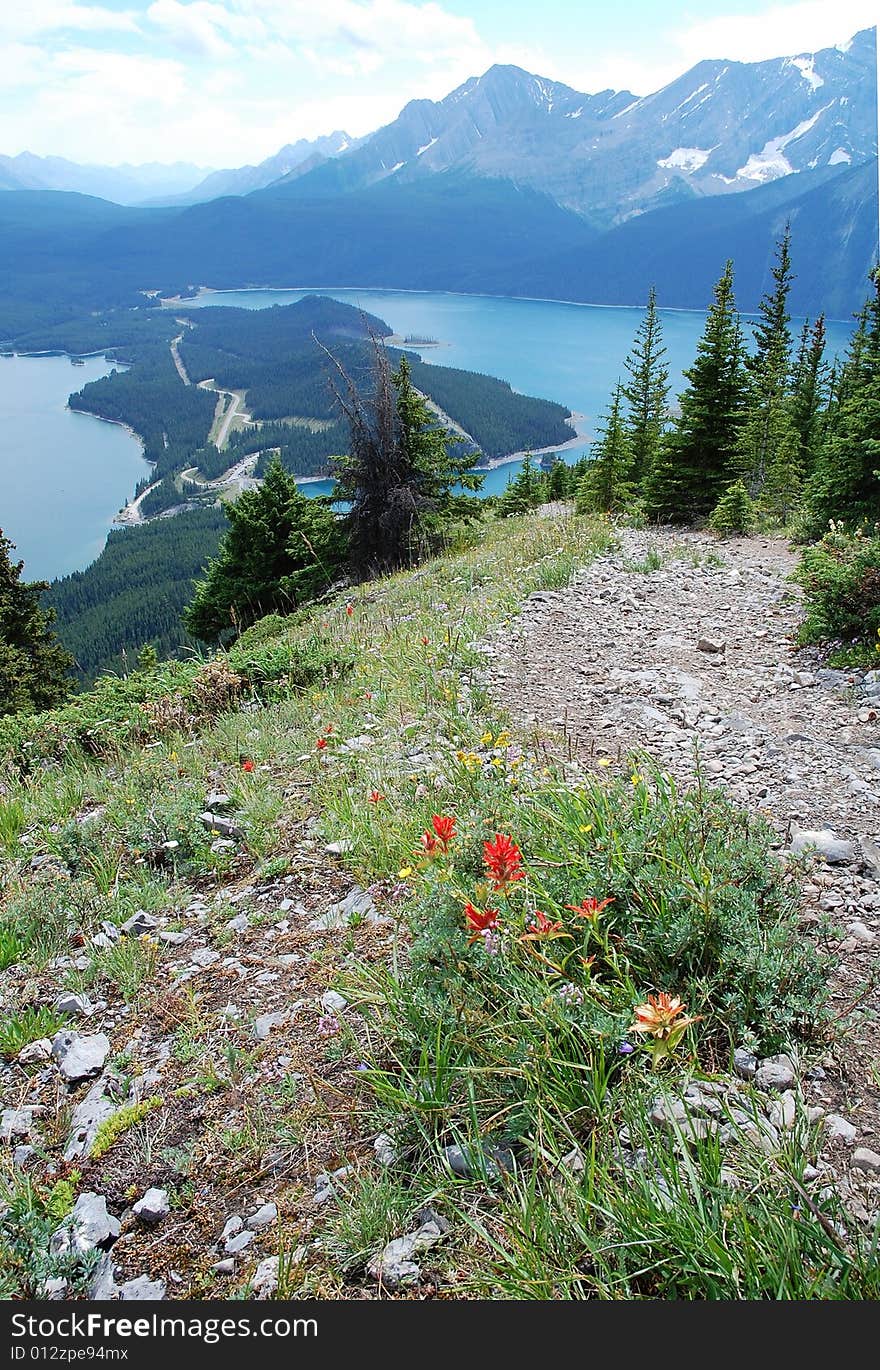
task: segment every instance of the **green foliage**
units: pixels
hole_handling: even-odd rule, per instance
[[[156,1109],[164,1106],[164,1098],[156,1095],[133,1104],[124,1106],[100,1123],[91,1146],[90,1157],[94,1160],[102,1158],[119,1139],[132,1127],[141,1121]]]
[[[739,480],[728,486],[712,513],[709,520],[710,527],[717,533],[724,536],[749,534],[753,530],[757,522],[754,505],[743,481]]]
[[[657,308],[655,287],[651,286],[645,314],[639,326],[631,351],[623,363],[630,377],[619,390],[627,405],[625,431],[632,458],[633,479],[639,480],[651,469],[659,451],[667,418],[667,406],[669,391],[669,370],[665,360],[666,349],[663,343],[662,324]]]
[[[350,427],[349,454],[334,459],[335,499],[350,503],[344,520],[351,560],[358,573],[369,574],[403,565],[426,555],[457,522],[480,516],[480,503],[471,493],[480,490],[484,478],[472,469],[476,453],[456,454],[462,441],[443,428],[412,383],[410,365],[405,355],[394,373],[380,340],[373,338],[372,392],[367,396],[359,390],[356,381],[337,363],[346,393],[338,392],[338,399]]]
[[[318,595],[332,582],[344,557],[344,542],[339,521],[326,501],[306,498],[276,457],[270,465],[260,487],[245,492],[224,507],[230,527],[223,540],[217,558],[209,564],[206,578],[198,583],[194,597],[185,614],[185,624],[192,635],[208,642],[232,638],[264,614],[293,609]]]
[[[47,588],[47,582],[25,583],[21,578],[25,563],[12,561],[13,544],[0,532],[0,715],[34,712],[53,707],[71,692],[72,684],[69,673],[74,661],[57,639],[52,629],[54,612],[40,608],[41,595]]]
[[[807,489],[807,499],[813,514],[816,532],[826,528],[829,520],[841,521],[853,527],[861,523],[872,524],[880,515],[880,349],[880,268],[875,268],[871,277],[872,292],[861,315],[860,322],[841,372],[826,435],[817,457],[813,474]]]
[[[0,1053],[8,1059],[13,1059],[24,1047],[37,1040],[54,1036],[64,1025],[64,1017],[44,1007],[37,1008],[29,1007],[19,1013],[10,1015],[0,1025]]]
[[[489,376],[445,366],[430,365],[415,359],[410,362],[412,383],[470,435],[485,458],[505,457],[517,451],[541,449],[564,443],[572,437],[572,430],[567,421],[571,411],[560,404],[515,392],[508,383]]]
[[[15,963],[20,959],[24,949],[22,944],[14,930],[7,928],[0,928],[0,971],[4,970]]]
[[[505,490],[498,500],[495,510],[499,517],[510,517],[530,512],[546,502],[548,495],[547,482],[542,472],[535,464],[530,454],[526,454],[519,471],[509,479]]]
[[[754,353],[746,358],[745,366],[748,379],[746,400],[747,410],[740,436],[738,463],[751,494],[761,495],[767,482],[771,466],[776,468],[777,499],[785,494],[779,484],[781,450],[786,447],[785,466],[789,468],[798,464],[799,444],[795,435],[793,450],[789,451],[792,440],[787,408],[792,342],[787,304],[793,278],[790,252],[791,230],[787,226],[778,245],[776,262],[772,270],[773,287],[762,298],[759,308],[759,321],[753,330],[755,345]]]
[[[89,684],[103,671],[131,671],[133,657],[144,643],[152,643],[162,658],[193,651],[194,644],[182,624],[182,612],[193,596],[193,582],[217,551],[227,521],[221,508],[210,508],[179,514],[173,518],[112,530],[99,557],[85,570],[55,581],[46,594],[46,602],[58,615],[58,636],[75,657],[81,681]]]
[[[868,659],[873,654],[880,632],[880,537],[876,528],[871,534],[851,533],[842,528],[834,528],[817,544],[804,549],[795,577],[805,592],[807,610],[797,638],[802,643],[830,642],[860,648]]]
[[[688,384],[680,399],[680,414],[671,433],[664,440],[650,470],[646,473],[643,490],[646,514],[653,519],[684,523],[709,514],[733,476],[744,414],[745,386],[742,333],[734,302],[733,263],[729,261],[717,285],[693,366],[685,374]]]
[[[579,513],[616,512],[632,497],[633,487],[630,477],[633,469],[633,452],[628,434],[621,415],[622,388],[619,383],[615,391],[610,411],[604,420],[604,427],[600,427],[600,436],[593,448],[593,459],[577,487],[576,506]],[[643,432],[639,441],[648,441]]]

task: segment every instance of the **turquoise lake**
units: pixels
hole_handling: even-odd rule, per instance
[[[87,566],[102,549],[113,517],[150,469],[143,460],[140,443],[122,428],[65,408],[69,393],[114,369],[104,357],[88,358],[83,366],[73,366],[67,357],[0,357],[0,528],[15,542],[29,579],[50,579]],[[641,318],[642,310],[456,294],[347,289],[250,290],[207,293],[186,305],[261,308],[291,303],[312,292],[328,295],[383,318],[397,335],[438,338],[439,347],[409,346],[427,362],[483,372],[507,380],[518,391],[559,401],[584,417],[579,425],[584,439],[563,455],[573,461],[590,445]],[[673,390],[680,390],[682,369],[691,363],[706,317],[700,312],[666,310],[662,317]],[[521,463],[507,463],[487,474],[484,493],[499,493]],[[844,349],[852,329],[849,323],[830,323],[828,357]],[[302,488],[311,495],[330,491],[330,482],[312,482]]]
[[[40,357],[0,356],[0,528],[16,545],[18,558],[25,560],[25,579],[51,579],[88,566],[101,552],[113,518],[151,467],[144,461],[140,443],[124,428],[66,408],[68,396],[88,382],[118,369],[104,357],[94,357],[75,367],[66,356]]]
[[[640,308],[591,306],[548,301],[441,293],[321,288],[317,289],[208,291],[186,305],[260,308],[293,303],[311,293],[329,296],[382,318],[399,336],[438,339],[439,346],[406,345],[426,362],[486,373],[507,380],[517,391],[557,401],[584,417],[579,425],[585,440],[562,453],[570,463],[588,449],[618,378],[643,312]],[[682,370],[692,363],[706,315],[698,311],[665,310],[661,312],[672,389],[677,395],[684,386]],[[488,472],[484,486],[485,494],[501,493],[522,462],[510,462]],[[835,321],[828,324],[828,357],[844,350],[852,332],[851,324]],[[315,482],[302,487],[309,495],[329,492],[331,482]],[[794,320],[791,327],[796,334],[802,321]]]

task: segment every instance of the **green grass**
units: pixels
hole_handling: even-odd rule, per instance
[[[44,1007],[37,1008],[29,1007],[18,1013],[11,1015],[0,1024],[0,1053],[9,1060],[15,1058],[22,1049],[35,1041],[45,1038],[51,1038],[64,1026],[65,1020],[64,1016]]]

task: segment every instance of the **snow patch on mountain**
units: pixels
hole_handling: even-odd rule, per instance
[[[824,80],[815,70],[815,58],[813,54],[808,56],[798,56],[787,60],[786,64],[798,69],[803,79],[810,85],[812,89],[816,90],[825,84]]]
[[[416,156],[420,157],[427,151],[437,143],[438,139],[437,137],[433,137],[429,142],[418,148]]]
[[[844,163],[848,164],[851,163],[851,154],[843,148],[837,148],[831,155],[828,160],[828,165],[832,166]]]
[[[715,149],[703,149],[696,147],[677,147],[666,157],[659,159],[657,163],[658,167],[679,169],[689,172],[695,172],[701,168]]]
[[[808,119],[803,121],[788,133],[767,141],[760,152],[751,154],[746,163],[736,171],[735,178],[741,180],[753,180],[764,183],[792,173],[794,169],[784,155],[785,148],[803,136],[812,128],[823,113],[831,106],[830,102]]]

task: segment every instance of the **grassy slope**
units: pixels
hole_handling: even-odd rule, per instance
[[[152,1116],[165,1145],[133,1126],[78,1168],[74,1184],[106,1194],[118,1212],[134,1187],[166,1183],[189,1237],[162,1250],[136,1230],[117,1251],[130,1275],[165,1260],[186,1273],[180,1295],[229,1295],[211,1269],[218,1214],[234,1211],[246,1184],[277,1200],[283,1224],[254,1246],[255,1255],[283,1254],[282,1292],[342,1296],[374,1287],[363,1266],[429,1200],[452,1221],[452,1234],[429,1258],[437,1281],[483,1297],[837,1297],[877,1293],[857,1251],[843,1254],[809,1213],[790,1219],[809,1138],[774,1155],[743,1147],[732,1188],[711,1138],[681,1166],[669,1141],[644,1135],[647,1053],[615,1054],[635,1002],[653,987],[681,988],[707,1019],[680,1049],[714,1069],[726,1054],[723,989],[740,992],[742,1024],[769,1046],[788,1035],[795,983],[807,1017],[820,1000],[812,951],[794,946],[794,911],[771,868],[765,831],[712,799],[679,800],[649,775],[631,782],[629,766],[588,783],[510,738],[481,685],[482,644],[508,627],[529,592],[562,586],[607,543],[607,529],[575,518],[490,522],[471,546],[294,618],[257,625],[229,658],[111,684],[56,715],[2,724],[0,959],[9,1014],[0,1047],[8,1053],[51,1030],[59,980],[131,1011],[109,1025],[121,1075],[136,1075],[139,1054],[164,1041],[172,1049]],[[91,940],[103,917],[118,923],[142,907],[174,927],[200,925],[214,947],[257,967],[267,963],[264,936],[289,878],[311,913],[357,881],[372,888],[388,928],[270,934],[275,952],[295,948],[306,1006],[294,1025],[256,1044],[250,1020],[279,1003],[259,980],[211,973],[175,992],[176,952],[151,938],[95,948]],[[29,1189],[9,1171],[2,1241],[6,1291],[32,1291],[47,1235],[71,1199],[38,1169]],[[525,849],[530,878],[501,899],[506,953],[497,960],[466,944],[458,894],[480,901],[480,839],[512,831]],[[515,1178],[458,1180],[440,1164],[441,1147],[455,1141],[472,1148],[497,1139],[517,1155]],[[229,792],[247,841],[217,852],[197,816],[213,788]],[[667,941],[683,937],[681,982],[657,981],[671,946],[644,949],[635,934],[649,898],[655,899],[643,928],[670,917]],[[429,862],[412,854],[434,813],[455,814],[459,830],[449,858]],[[788,957],[787,989],[762,961],[765,1010],[747,996],[757,965],[738,977],[737,962],[768,948]],[[562,905],[613,891],[617,904],[607,925],[580,923]],[[641,1172],[620,1172],[616,1138],[623,1118],[652,1159]],[[567,922],[568,940],[523,940],[535,902]],[[308,1175],[348,1163],[335,1205],[315,1209]],[[43,1121],[46,1162],[55,1158],[67,1132],[63,1102]],[[386,1171],[375,1165],[371,1141],[380,1127],[393,1133],[401,1162]],[[353,1007],[328,1025],[317,996],[328,985],[342,986]],[[689,969],[687,950],[711,943],[720,953]],[[254,924],[242,942],[226,926],[244,909]],[[597,955],[597,989],[571,952]],[[12,1067],[18,1098],[26,1098],[32,1068]],[[82,968],[48,966],[78,946]],[[278,1079],[279,1049],[300,1073]],[[586,1169],[559,1168],[573,1146]],[[326,854],[323,842],[343,843],[343,857]],[[231,999],[243,1012],[237,1023],[224,1014]],[[182,914],[198,895],[206,912]],[[561,985],[580,989],[563,1005]],[[284,1166],[265,1169],[281,1148]]]

